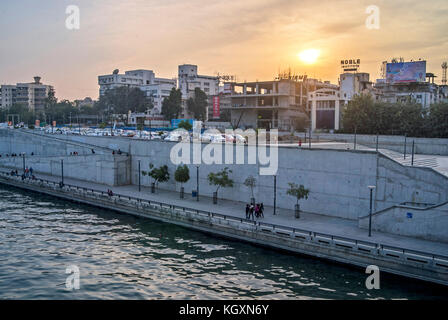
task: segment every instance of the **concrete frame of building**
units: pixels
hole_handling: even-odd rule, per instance
[[[231,123],[236,127],[273,129],[288,130],[292,129],[296,120],[309,121],[306,112],[306,89],[302,82],[288,79],[281,80],[248,82],[231,84],[231,93],[223,95],[230,98]],[[224,110],[230,107],[223,106]]]

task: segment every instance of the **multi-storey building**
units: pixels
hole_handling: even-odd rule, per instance
[[[188,111],[187,106],[187,99],[194,97],[194,92],[196,88],[198,88],[205,92],[208,97],[208,102],[209,106],[211,105],[212,97],[219,94],[219,78],[215,76],[198,75],[198,69],[197,65],[184,64],[178,66],[178,86],[181,91],[182,95],[182,109],[180,117],[183,118],[189,118],[191,117]]]
[[[98,77],[99,90],[100,96],[104,95],[107,90],[125,86],[132,88],[138,88],[143,91],[146,95],[153,103],[154,107],[150,113],[154,115],[159,115],[161,112],[162,103],[164,98],[168,96],[172,88],[176,87],[176,79],[157,78],[152,70],[141,70],[136,70],[126,71],[125,74],[119,74],[119,70],[115,70],[111,75],[103,75]]]
[[[28,106],[29,110],[34,111],[37,113],[44,112],[46,100],[49,94],[53,89],[53,87],[49,85],[45,85],[40,82],[41,78],[39,76],[34,77],[34,82],[28,83],[18,83],[15,85],[1,85],[1,97],[2,95],[1,104],[1,108],[8,108],[15,104],[23,104]]]
[[[232,83],[230,93],[224,94],[231,99],[230,106],[222,105],[223,110],[230,108],[230,114],[231,122],[234,127],[245,128],[261,128],[268,129],[293,130],[298,122],[307,122],[308,118],[306,111],[306,87],[303,81],[299,81],[291,79],[282,79],[271,81],[262,81],[238,83]]]

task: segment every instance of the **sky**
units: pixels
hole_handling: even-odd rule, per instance
[[[98,75],[110,74],[114,70],[150,69],[159,77],[176,78],[178,65],[186,63],[198,65],[199,73],[205,75],[228,74],[237,76],[238,81],[272,80],[280,70],[289,68],[296,73],[336,83],[341,70],[340,59],[361,58],[360,71],[370,73],[371,79],[379,79],[381,62],[398,56],[407,60],[427,59],[427,71],[437,74],[436,82],[440,82],[442,73],[441,63],[448,60],[448,0],[318,0],[118,0],[0,0],[0,84],[12,84],[32,81],[33,76],[40,75],[43,83],[54,85],[58,99],[81,99],[87,96],[98,99]],[[66,7],[70,5],[77,5],[80,11],[80,30],[66,29]],[[370,4],[379,7],[379,29],[366,28],[366,20],[371,15],[365,11]],[[319,49],[320,55],[315,64],[305,64],[297,55],[307,49]]]

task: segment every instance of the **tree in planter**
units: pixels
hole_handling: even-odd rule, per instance
[[[183,199],[184,197],[184,190],[183,183],[184,183],[188,182],[190,178],[189,169],[186,165],[185,165],[177,167],[177,168],[174,175],[175,181],[181,183],[181,189],[180,198]]]
[[[299,200],[303,199],[308,199],[309,191],[309,189],[307,189],[302,185],[298,186],[297,184],[293,183],[288,183],[290,188],[287,190],[287,194],[296,197],[297,201],[295,207],[295,217],[298,218],[300,217],[300,209]]]
[[[209,184],[212,185],[217,186],[216,190],[213,194],[213,203],[217,205],[217,193],[220,187],[233,187],[233,180],[229,178],[229,173],[233,173],[232,172],[228,167],[225,167],[224,169],[216,173],[209,173],[208,178]]]
[[[256,184],[256,179],[251,175],[244,181],[244,185],[249,188],[251,189],[251,203],[254,204],[255,204],[255,201],[254,194],[253,190]]]
[[[149,166],[150,170],[148,174],[153,180],[153,181],[151,185],[151,192],[153,193],[155,192],[155,188],[158,184],[160,182],[165,182],[169,180],[169,176],[168,167],[164,165],[156,169],[152,163]]]

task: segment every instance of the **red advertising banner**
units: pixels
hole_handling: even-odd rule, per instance
[[[213,99],[213,118],[215,119],[219,119],[220,117],[220,100],[219,96],[214,96]]]

